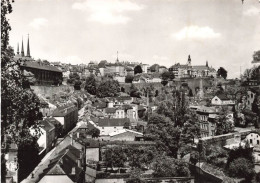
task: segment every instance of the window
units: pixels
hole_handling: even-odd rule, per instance
[[[250,144],[252,144],[252,139],[250,139]]]
[[[257,140],[257,144],[259,145],[259,140]]]

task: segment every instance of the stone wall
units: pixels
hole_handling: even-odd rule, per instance
[[[61,92],[70,93],[74,91],[74,87],[69,85],[62,85],[60,86],[30,86],[36,94],[39,94],[45,97],[50,97],[54,94],[60,93]]]

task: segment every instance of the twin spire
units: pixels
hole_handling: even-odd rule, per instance
[[[29,38],[29,33],[28,35],[27,49],[27,53],[26,57],[31,57],[30,54]],[[21,54],[21,56],[24,57],[25,57],[24,50],[23,41],[23,37],[22,39]],[[19,55],[20,54],[19,51],[19,44],[18,42],[17,51],[17,55]]]

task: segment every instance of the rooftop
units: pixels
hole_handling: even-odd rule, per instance
[[[62,73],[62,71],[60,71],[57,67],[49,65],[46,65],[40,62],[32,61],[25,61],[23,65],[22,66],[26,67],[39,69],[42,70],[46,70],[51,71],[58,72]]]
[[[99,119],[98,124],[98,126],[102,127],[106,127],[121,126],[126,126],[124,125],[130,126],[130,119],[126,118],[111,118],[113,119],[107,118],[103,118],[105,119]]]

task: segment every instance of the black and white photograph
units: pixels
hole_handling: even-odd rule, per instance
[[[1,183],[260,183],[260,0],[1,0],[1,173]]]

